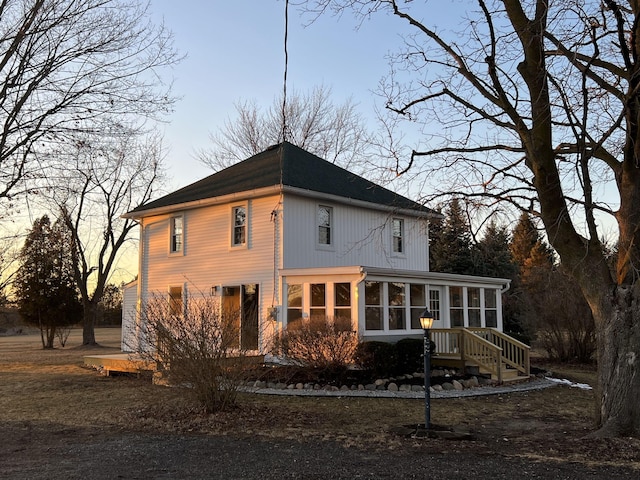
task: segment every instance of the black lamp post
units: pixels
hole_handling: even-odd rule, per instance
[[[432,326],[434,319],[433,314],[426,308],[419,318],[421,326],[424,331],[424,377],[425,399],[425,429],[429,430],[431,425],[430,418],[430,392],[431,376],[430,369],[431,357],[430,334],[430,329]]]

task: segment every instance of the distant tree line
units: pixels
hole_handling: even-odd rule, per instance
[[[455,199],[445,208],[443,220],[432,224],[430,234],[430,267],[432,271],[511,279],[510,289],[503,294],[504,331],[526,343],[536,342],[553,360],[566,361],[591,362],[596,351],[595,325],[590,309],[577,284],[558,260],[552,248],[547,244],[533,220],[527,213],[523,213],[512,231],[505,225],[501,225],[491,219],[477,239],[472,233],[469,216],[459,199]]]

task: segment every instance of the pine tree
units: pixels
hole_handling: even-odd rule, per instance
[[[493,218],[485,229],[482,239],[473,247],[474,269],[474,274],[482,276],[514,279],[517,275],[517,266],[514,261],[510,249],[509,233],[506,226],[499,226]]]
[[[76,323],[81,320],[82,309],[73,279],[72,258],[70,248],[71,242],[70,235],[60,221],[52,225],[46,215],[36,220],[28,235],[21,251],[20,265],[16,273],[15,288],[19,310],[25,321],[40,328],[43,348],[52,348],[57,329]]]
[[[447,273],[470,274],[474,272],[474,264],[471,249],[471,230],[458,199],[453,199],[448,208],[441,229],[433,229],[432,243],[430,251],[432,271]]]

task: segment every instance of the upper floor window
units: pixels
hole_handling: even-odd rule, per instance
[[[232,235],[232,246],[241,246],[246,244],[247,211],[245,206],[237,206],[233,207],[232,214],[233,218]]]
[[[327,206],[319,205],[317,213],[318,237],[318,245],[332,245],[332,208]]]
[[[183,216],[176,216],[171,218],[170,225],[170,253],[182,253],[183,249]]]
[[[404,253],[404,220],[399,218],[394,218],[392,221],[392,251],[395,253]]]

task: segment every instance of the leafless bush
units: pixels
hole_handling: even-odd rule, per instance
[[[574,361],[585,363],[592,362],[596,349],[595,323],[590,309],[580,290],[574,281],[560,270],[554,270],[544,275],[545,282],[540,284],[541,288],[534,292],[531,299],[530,312],[536,331],[537,342],[546,352],[550,359],[563,362]]]
[[[61,326],[56,329],[55,334],[59,342],[60,346],[64,348],[71,331],[71,326]]]
[[[289,359],[301,365],[321,369],[328,369],[345,367],[353,363],[359,340],[357,333],[352,330],[350,319],[338,317],[334,318],[323,316],[313,316],[308,319],[300,319],[289,323],[286,330],[280,333],[274,342],[276,351],[284,355]]]
[[[140,324],[141,332],[138,349],[145,359],[156,361],[157,369],[171,385],[185,387],[186,391],[200,403],[207,412],[212,412],[227,409],[235,405],[239,387],[245,379],[246,366],[250,361],[240,344],[240,328],[238,312],[227,312],[222,310],[217,298],[207,296],[189,297],[185,305],[181,305],[181,314],[176,314],[176,303],[165,295],[154,295],[145,305],[141,313]],[[154,347],[145,349],[146,344]]]

